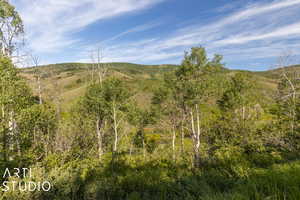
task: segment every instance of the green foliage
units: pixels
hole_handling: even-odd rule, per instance
[[[12,158],[18,155],[12,151],[12,148],[7,148],[10,146],[14,146],[19,139],[16,133],[18,131],[16,125],[16,121],[23,111],[31,106],[36,103],[34,98],[31,94],[30,89],[18,75],[18,71],[13,65],[10,59],[6,57],[1,56],[0,59],[0,106],[1,110],[0,125],[1,148],[1,158],[6,162],[9,154]]]
[[[29,88],[25,83],[18,75],[18,69],[15,68],[9,58],[0,56],[0,93],[1,91],[0,99],[0,103],[6,108],[4,109],[11,110],[13,107],[15,111],[16,112],[27,106],[31,105],[34,100],[34,99],[30,94],[31,92]]]
[[[148,153],[153,153],[158,146],[159,144],[160,139],[161,139],[159,134],[150,134],[146,135],[145,141],[146,145],[146,149]]]
[[[299,162],[295,161],[299,156],[299,101],[289,98],[285,101],[266,96],[265,91],[254,73],[241,71],[235,72],[225,69],[220,55],[215,55],[211,60],[207,57],[205,49],[201,47],[194,47],[185,57],[180,66],[143,66],[121,63],[107,64],[110,74],[102,82],[89,84],[85,87],[85,77],[78,77],[64,89],[69,90],[79,87],[84,87],[84,94],[74,105],[71,110],[66,109],[61,115],[55,106],[45,98],[44,104],[40,105],[37,98],[33,96],[29,88],[19,76],[18,71],[7,57],[0,60],[0,107],[4,108],[0,119],[1,150],[0,171],[7,167],[27,167],[31,165],[34,171],[33,181],[48,180],[54,185],[50,192],[26,192],[12,191],[0,194],[0,199],[22,199],[26,200],[61,199],[90,199],[249,199],[299,199]],[[43,66],[41,70],[51,69],[55,73],[40,81],[51,81],[53,77],[62,81],[66,76],[71,77],[88,69],[91,65],[67,63],[60,65]],[[278,96],[283,97],[291,93],[289,82],[284,78],[279,84]],[[10,180],[24,181],[28,180],[14,177]],[[295,122],[293,132],[291,130],[291,121]],[[12,121],[16,124],[15,129],[10,128]],[[138,96],[146,97],[138,103]],[[293,84],[299,84],[294,77]],[[31,69],[25,69],[29,75]],[[201,162],[195,162],[198,158]]]
[[[9,58],[5,57],[0,57],[0,109],[1,107],[0,128],[1,147],[0,152],[1,154],[0,169],[20,167],[20,168],[34,164],[44,158],[53,148],[57,120],[55,111],[52,107],[46,104],[38,105],[38,99],[32,95],[31,91],[19,75],[18,70],[14,66]]]
[[[238,163],[244,158],[238,158],[238,154],[232,151],[231,155],[226,155],[220,166],[232,166],[232,170],[236,172],[234,177],[228,169],[222,167],[216,168],[212,167],[200,173],[193,173],[187,170],[185,165],[181,163],[174,164],[166,160],[146,162],[133,162],[129,163],[121,159],[117,162],[104,164],[88,159],[80,161],[74,161],[59,167],[51,169],[47,174],[41,166],[36,166],[34,169],[36,173],[35,181],[48,180],[53,183],[53,189],[48,192],[11,192],[3,193],[2,199],[46,200],[47,199],[65,200],[72,199],[80,200],[91,199],[150,199],[202,199],[206,200],[213,199],[219,200],[224,199],[286,199],[291,200],[298,199],[300,194],[298,189],[300,184],[299,174],[300,172],[300,166],[299,162],[294,162],[289,164],[275,165],[267,168],[253,169],[242,167],[246,164]],[[236,161],[231,162],[229,156],[235,155]]]
[[[144,131],[140,129],[140,130],[137,131],[133,138],[133,143],[137,148],[141,148],[143,147],[143,143],[145,140],[145,135]]]
[[[249,74],[241,73],[237,73],[231,78],[230,83],[228,90],[224,92],[223,96],[218,102],[219,105],[222,110],[233,110],[239,108],[240,106],[244,106],[249,104],[255,102],[255,99],[252,97],[256,97],[255,96],[251,90],[254,86],[253,85],[253,81],[251,81],[251,78]]]
[[[44,104],[40,105],[37,104],[23,110],[18,117],[17,121],[19,134],[18,136],[20,141],[20,146],[22,154],[21,157],[24,160],[28,160],[28,162],[33,164],[36,159],[40,159],[54,146],[52,138],[56,137],[54,134],[57,127],[57,119],[55,109],[48,105]]]
[[[102,63],[108,70],[107,76],[99,83],[89,82],[94,70],[94,64],[69,63],[41,66],[37,72],[36,68],[22,69],[29,81],[36,79],[38,72],[45,85],[45,97],[42,105],[21,77],[18,70],[7,56],[11,56],[17,44],[17,38],[23,34],[23,23],[15,8],[6,0],[0,0],[0,47],[2,51],[0,58],[0,171],[3,172],[5,168],[32,167],[33,177],[19,178],[15,176],[10,178],[2,177],[1,181],[7,180],[19,182],[49,180],[53,188],[48,192],[38,191],[30,192],[10,191],[6,192],[0,191],[0,199],[46,200],[50,199],[61,200],[127,199],[132,200],[169,199],[192,200],[233,199],[254,200],[264,199],[289,200],[300,199],[300,165],[299,161],[300,139],[300,104],[299,91],[300,81],[296,66],[282,69],[281,76],[276,75],[279,70],[267,72],[257,72],[235,71],[224,68],[221,54],[209,59],[204,47],[195,47],[186,53],[180,66],[170,65],[139,65],[128,63]],[[59,99],[64,96],[59,94],[57,100],[52,102],[47,90],[53,81],[62,86],[68,96],[76,92],[77,97],[83,94],[69,111],[66,107],[62,113]],[[278,82],[274,78],[281,78]]]
[[[24,33],[24,29],[22,20],[18,13],[15,9],[15,7],[10,4],[7,0],[1,0],[0,3],[0,28],[1,26],[0,33],[0,40],[1,38],[0,46],[2,50],[1,55],[4,56],[8,56],[12,55],[13,51],[14,51],[17,44],[17,40],[16,40],[20,35]]]

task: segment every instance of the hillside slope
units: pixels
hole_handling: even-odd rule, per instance
[[[42,78],[41,83],[43,89],[43,93],[48,95],[45,97],[52,100],[56,97],[62,103],[62,107],[66,109],[75,101],[84,94],[86,88],[92,79],[97,79],[97,73],[92,73],[98,66],[94,64],[84,63],[64,63],[60,64],[54,64],[42,66],[35,68],[34,67],[21,69],[21,75],[26,78],[35,93],[37,94],[37,87],[36,74],[40,74]],[[177,65],[142,65],[127,63],[104,63],[106,64],[100,64],[108,69],[108,76],[112,76],[120,78],[126,81],[129,87],[136,93],[135,97],[140,105],[145,105],[149,104],[153,90],[160,85],[164,73],[177,69]],[[271,95],[275,90],[277,86],[278,70],[270,70],[272,71],[254,72],[243,71],[252,74],[259,90],[267,95]],[[241,70],[228,70],[228,75],[230,76]],[[295,66],[287,68],[289,70],[299,70],[300,68]]]
[[[21,69],[21,74],[28,82],[32,88],[35,94],[37,94],[37,81],[36,76],[38,73],[42,77],[41,84],[43,92],[46,96],[46,98],[52,100],[58,96],[63,108],[67,108],[82,95],[84,94],[86,88],[92,79],[97,80],[98,76],[96,70],[98,66],[94,64],[85,63],[63,63],[61,64],[54,64],[42,66],[35,68],[33,67]],[[158,86],[163,74],[166,72],[174,70],[177,66],[175,65],[142,65],[127,63],[106,63],[100,65],[105,67],[108,69],[107,76],[113,76],[125,80],[137,95],[138,103],[144,104],[149,102],[152,91],[154,87]]]

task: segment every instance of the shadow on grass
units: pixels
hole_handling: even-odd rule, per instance
[[[36,192],[27,196],[22,194],[13,194],[0,199],[7,199],[11,200],[15,199],[46,200],[50,199],[59,200],[166,200],[195,200],[193,199],[210,200],[232,199],[251,200],[270,199],[278,200],[282,199],[289,200],[295,200],[300,199],[300,162],[276,165],[266,169],[252,169],[248,176],[240,177],[229,173],[228,171],[213,167],[200,170],[193,170],[189,169],[187,164],[183,163],[176,163],[166,160],[142,162],[137,160],[130,162],[120,159],[116,159],[112,162],[104,164],[96,160],[89,159],[69,163],[62,167],[49,173],[48,177],[53,185],[53,189],[49,192]]]

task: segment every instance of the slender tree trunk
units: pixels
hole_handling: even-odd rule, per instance
[[[4,45],[2,45],[2,54],[5,55],[6,55],[6,50]]]
[[[176,139],[176,133],[174,125],[173,124],[172,131],[172,149],[173,155],[172,155],[174,163],[176,160],[176,149],[175,145]]]
[[[196,104],[196,115],[197,127],[197,131],[196,133],[195,127],[194,116],[193,111],[190,112],[191,118],[191,125],[193,137],[194,155],[194,165],[196,168],[200,167],[200,154],[199,150],[200,146],[200,119],[199,114],[198,107]]]
[[[17,137],[16,140],[17,150],[19,158],[20,157],[22,156],[20,144],[19,137]]]
[[[291,122],[292,120],[291,129],[293,131],[291,131],[293,135],[295,129],[296,115],[296,91],[294,87],[293,88],[293,98],[292,96],[293,100],[292,113],[292,118]]]
[[[144,161],[146,158],[146,151],[145,144],[145,140],[143,137],[142,145],[143,155]]]
[[[6,130],[4,130],[3,143],[3,152],[4,156],[3,154],[3,159],[5,163],[8,161],[8,140]]]
[[[194,120],[194,115],[192,110],[190,111],[191,123],[192,138],[194,150],[194,161],[193,163],[195,167],[196,154],[197,154],[195,146],[196,135],[195,131]]]
[[[296,113],[295,115],[296,103],[296,88],[291,80],[284,71],[283,75],[284,77],[288,82],[292,90],[292,97],[293,103],[291,111],[291,119],[292,117],[291,124],[291,132],[293,135],[294,131],[295,123],[295,119]]]
[[[37,79],[38,79],[37,83],[38,81],[38,88],[39,100],[39,104],[43,104],[42,95],[42,90],[41,85],[40,76],[39,74]]]
[[[200,163],[201,161],[199,149],[200,149],[200,139],[201,131],[200,122],[199,109],[197,104],[196,106],[196,110],[197,126],[197,130],[196,145],[196,163],[197,165],[195,166],[200,167]]]
[[[113,149],[114,152],[117,152],[118,136],[118,133],[117,120],[116,106],[114,102],[113,105],[113,115],[114,131],[114,135],[115,137]]]
[[[7,150],[8,144],[7,133],[5,125],[6,122],[5,121],[5,107],[3,104],[1,109],[2,111],[2,119],[3,119],[5,123],[4,123],[3,124],[3,131],[4,129],[3,134],[3,155],[4,153],[3,158],[4,162],[7,162],[8,155]]]
[[[102,80],[103,82],[102,78],[102,75],[99,69],[98,73],[99,77],[99,81],[102,86]]]
[[[181,153],[183,156],[184,152],[184,139],[185,137],[183,123],[181,126]]]
[[[34,124],[33,135],[33,146],[35,149],[36,145],[36,127]]]
[[[131,141],[130,143],[130,150],[129,148],[130,160],[132,157],[132,153],[133,145]]]
[[[40,76],[38,68],[39,68],[39,58],[37,56],[31,55],[32,60],[34,65],[35,65],[36,71],[35,69],[35,74],[37,85],[38,89],[37,87],[39,99],[39,104],[40,104],[44,103],[42,101],[42,93],[41,80],[41,76]]]
[[[50,151],[50,143],[49,145],[50,141],[49,139],[50,135],[50,130],[48,126],[47,128],[47,135],[45,137],[45,142],[44,147],[45,145],[44,149],[45,147],[45,156],[48,156]]]
[[[102,143],[102,134],[101,127],[100,123],[101,123],[99,119],[97,119],[96,122],[96,130],[98,142],[98,154],[100,161],[101,159],[103,154]]]
[[[14,118],[14,112],[12,111],[8,114],[10,115],[9,118],[8,127],[9,127],[8,131],[9,129],[8,137],[9,137],[8,139],[9,153],[14,152],[14,139],[16,135],[16,122]],[[11,156],[9,156],[9,160],[13,160],[13,157]],[[17,148],[19,148],[18,145],[17,143]]]
[[[16,150],[19,156],[21,156],[21,150],[19,142],[19,137],[17,131],[17,123],[15,117],[15,113],[13,110],[9,112],[8,129],[8,133],[6,139],[7,137],[6,141],[8,142],[7,146],[8,145],[9,150],[8,154],[10,154]],[[9,156],[9,160],[13,160],[13,156]],[[15,149],[14,148],[15,146]]]

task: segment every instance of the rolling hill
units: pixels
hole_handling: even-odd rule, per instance
[[[88,63],[61,63],[21,69],[21,75],[26,78],[35,93],[37,93],[37,82],[35,77],[38,73],[42,78],[41,84],[43,89],[44,97],[52,99],[59,95],[59,100],[62,104],[64,109],[69,108],[71,104],[84,94],[86,88],[90,82],[91,79],[96,79],[98,74],[94,73],[94,78],[92,71],[96,69],[97,65]],[[108,69],[107,76],[113,76],[125,80],[129,87],[136,93],[135,97],[140,105],[149,105],[153,90],[160,85],[164,73],[177,69],[177,65],[143,65],[128,63],[105,63],[101,65]],[[252,74],[258,88],[259,88],[259,92],[263,92],[267,96],[273,94],[277,87],[277,83],[281,69],[276,69],[274,70],[262,71],[258,72],[242,71],[243,72]],[[294,71],[300,71],[300,66],[292,66],[284,68],[289,72]],[[229,76],[241,71],[242,70],[226,70]]]
[[[56,96],[60,96],[60,101],[62,102],[63,108],[67,108],[79,97],[84,94],[85,89],[93,78],[97,80],[97,73],[91,73],[96,70],[97,66],[93,64],[85,63],[64,63],[60,64],[55,64],[25,68],[21,69],[21,74],[28,82],[37,95],[37,86],[36,75],[39,74],[42,79],[41,84],[43,89],[43,93],[46,94],[46,98],[53,98]],[[126,80],[127,84],[135,91],[140,103],[144,104],[150,100],[151,92],[155,87],[159,85],[163,73],[174,70],[177,66],[175,65],[142,65],[127,63],[106,63],[101,65],[107,68],[107,76],[112,76]]]

